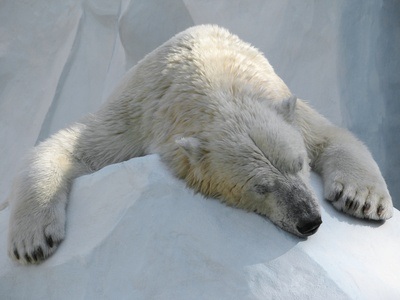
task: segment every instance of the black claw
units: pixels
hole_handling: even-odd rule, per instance
[[[31,255],[33,262],[36,262],[37,261],[37,257],[35,251],[31,254]]]
[[[42,260],[43,260],[44,256],[44,254],[42,249],[40,246],[32,253],[31,257],[33,258],[33,261],[38,262]]]
[[[353,200],[349,199],[347,199],[345,203],[345,207],[349,210],[351,210],[353,205]]]
[[[364,214],[366,214],[369,210],[371,206],[371,204],[369,203],[365,203],[362,209]]]
[[[51,236],[46,236],[46,241],[49,247],[52,248],[54,244],[53,240]]]
[[[335,196],[334,200],[337,201],[341,198],[343,194],[343,190],[341,191],[336,193]]]
[[[347,199],[345,205],[348,210],[357,210],[357,209],[359,205],[358,201],[353,200],[349,199]]]
[[[383,206],[379,205],[381,206],[378,206],[377,212],[378,216],[381,216],[383,212],[384,209]]]
[[[346,210],[347,209],[349,209],[350,203],[350,199],[347,199],[345,203]]]
[[[25,258],[28,263],[31,263],[31,259],[28,254],[25,254]]]
[[[14,255],[18,261],[20,258],[19,254],[17,250],[18,249],[14,249],[13,254],[14,252]]]
[[[35,254],[36,256],[38,261],[40,261],[44,259],[44,254],[42,249],[40,246],[36,249]]]

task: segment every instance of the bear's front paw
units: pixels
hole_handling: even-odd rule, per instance
[[[393,214],[393,206],[391,197],[388,192],[385,183],[378,180],[377,181],[355,180],[354,179],[346,181],[342,179],[329,182],[325,185],[325,198],[332,202],[335,208],[348,214],[361,218],[380,220],[385,220],[391,218]]]
[[[53,208],[49,209],[30,211],[24,211],[20,210],[13,213],[10,220],[9,238],[8,253],[11,258],[23,264],[32,264],[39,263],[54,253],[58,246],[64,238],[65,234],[65,210],[61,209]]]

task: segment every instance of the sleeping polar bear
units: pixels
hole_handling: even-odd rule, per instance
[[[322,221],[317,201],[309,184],[310,166],[323,177],[325,197],[338,209],[360,218],[383,220],[392,217],[392,201],[380,170],[365,146],[347,131],[336,127],[302,101],[297,99],[275,72],[264,56],[257,50],[226,30],[216,26],[207,25],[190,28],[177,35],[149,54],[131,69],[105,105],[96,113],[66,129],[60,131],[33,149],[26,159],[14,185],[10,201],[11,211],[8,248],[10,257],[22,263],[37,263],[52,255],[65,235],[67,197],[73,178],[96,171],[108,165],[148,154],[157,153],[174,174],[185,181],[189,187],[207,196],[217,198],[229,205],[255,212],[266,216],[279,227],[300,237],[306,237],[316,232]]]

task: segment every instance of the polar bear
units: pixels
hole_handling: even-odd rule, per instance
[[[281,228],[300,237],[306,237],[316,232],[322,221],[318,203],[309,183],[310,166],[323,177],[325,197],[338,209],[356,217],[379,220],[385,220],[392,216],[392,201],[381,173],[367,148],[349,132],[333,125],[304,102],[296,98],[278,76],[262,53],[226,30],[213,25],[203,25],[190,28],[174,37],[152,52],[131,69],[105,105],[98,112],[55,134],[34,148],[25,159],[20,172],[15,181],[10,202],[11,209],[8,252],[11,258],[22,263],[38,263],[50,256],[65,237],[66,208],[68,191],[74,178],[96,171],[108,165],[148,154],[157,153],[174,174],[185,181],[189,187],[209,197],[215,197],[229,205],[264,215]]]

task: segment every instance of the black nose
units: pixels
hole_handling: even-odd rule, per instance
[[[314,234],[318,229],[322,222],[321,218],[319,216],[317,219],[311,220],[313,221],[308,220],[304,222],[300,222],[297,226],[297,230],[303,235],[309,236],[310,235]]]

